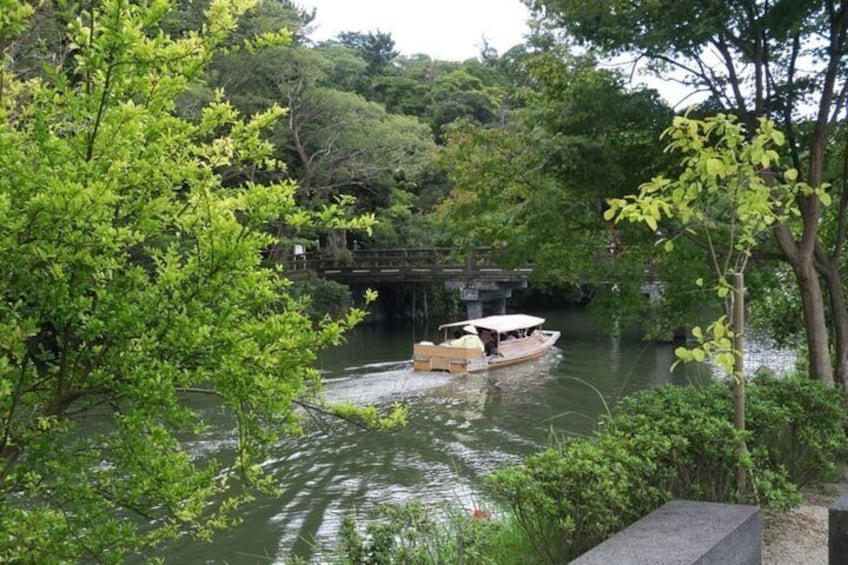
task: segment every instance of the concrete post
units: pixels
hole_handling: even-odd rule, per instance
[[[465,301],[467,312],[467,319],[475,319],[483,317],[483,305],[482,301],[476,300],[478,301]]]
[[[491,307],[491,315],[501,315],[505,314],[505,310],[506,300],[505,298],[497,298],[499,299],[494,299],[490,301]]]
[[[829,507],[828,516],[828,545],[829,565],[848,565],[848,493],[844,493]]]
[[[758,507],[692,501],[674,500],[661,507],[572,561],[569,565],[606,565],[617,564],[640,565],[760,565],[762,561],[761,541],[762,531],[762,517]]]

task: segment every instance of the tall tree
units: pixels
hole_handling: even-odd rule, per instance
[[[170,39],[159,27],[168,5],[159,1],[105,0],[74,5],[75,17],[67,19],[66,44],[75,48],[68,58],[45,66],[41,80],[22,80],[4,56],[0,65],[0,263],[0,504],[0,561],[21,563],[122,562],[128,552],[147,553],[158,544],[184,536],[205,539],[237,518],[234,510],[258,488],[275,489],[257,463],[280,434],[299,429],[295,405],[317,398],[321,378],[310,365],[318,350],[339,341],[344,330],[363,316],[358,310],[337,321],[312,324],[278,272],[262,267],[262,252],[271,243],[265,223],[281,217],[298,226],[311,222],[310,214],[296,207],[292,181],[223,187],[217,170],[237,163],[272,169],[279,165],[263,135],[284,113],[275,106],[246,120],[220,99],[203,109],[196,124],[176,115],[174,98],[194,80],[250,2],[214,0],[203,32]],[[195,458],[185,444],[206,425],[195,400],[200,396],[215,402],[232,418],[234,449],[220,457]],[[4,0],[0,20],[0,50],[16,50],[38,18],[29,2]]]
[[[297,202],[311,209],[316,209],[341,197],[353,196],[357,197],[356,210],[360,212],[376,212],[407,200],[405,193],[415,187],[433,146],[432,137],[424,124],[412,117],[389,113],[380,105],[364,98],[357,91],[370,89],[371,81],[363,71],[368,64],[359,50],[334,43],[313,48],[297,45],[279,46],[252,53],[236,52],[217,58],[212,67],[211,85],[221,87],[235,106],[247,113],[259,111],[276,103],[286,105],[288,114],[273,136],[277,156],[288,165],[287,173],[298,180]],[[345,230],[331,230],[325,237],[332,247],[346,247]],[[390,39],[381,35],[372,37],[383,53]],[[367,36],[358,37],[368,45]]]
[[[564,29],[572,37],[609,55],[633,54],[661,76],[678,80],[693,90],[703,90],[711,96],[711,105],[738,115],[752,133],[760,116],[773,117],[787,134],[789,152],[794,166],[815,189],[826,185],[825,173],[831,127],[840,117],[848,97],[848,65],[844,64],[848,50],[848,0],[821,0],[808,2],[751,0],[718,0],[705,3],[697,0],[643,0],[588,3],[577,0],[531,0],[527,2],[554,28]],[[772,229],[778,247],[791,266],[800,294],[809,351],[811,375],[828,383],[834,380],[827,320],[829,313],[833,326],[836,379],[848,385],[848,313],[839,262],[845,247],[848,206],[848,185],[843,181],[833,200],[840,202],[834,237],[824,237],[821,231],[823,212],[819,191],[797,198],[804,223],[801,232],[793,232],[786,223],[779,223]],[[822,293],[822,280],[828,293]]]
[[[337,38],[338,43],[357,52],[362,59],[366,62],[368,74],[374,76],[383,74],[393,59],[398,56],[399,52],[395,50],[395,43],[390,34],[378,31],[365,33],[348,31],[340,33]]]
[[[513,263],[534,261],[536,276],[555,282],[579,283],[601,278],[601,264],[596,261],[599,251],[605,255],[610,236],[601,216],[605,198],[623,195],[637,188],[642,176],[656,170],[662,154],[654,142],[671,114],[654,92],[626,92],[617,74],[596,69],[591,59],[567,59],[551,54],[537,58],[531,71],[535,87],[524,108],[508,115],[501,127],[480,127],[466,122],[450,129],[448,145],[441,156],[454,184],[453,192],[441,209],[446,216],[445,229],[469,243],[504,246],[507,259]]]
[[[695,349],[678,348],[676,352],[681,359],[703,362],[708,357],[724,369],[734,381],[737,430],[745,431],[744,312],[744,277],[754,250],[762,241],[760,235],[777,222],[790,222],[799,215],[796,203],[798,194],[813,192],[806,184],[794,182],[798,171],[789,168],[782,179],[763,172],[778,164],[779,155],[775,149],[784,143],[785,136],[764,118],[753,136],[746,144],[746,133],[734,116],[719,115],[702,121],[678,116],[663,137],[669,140],[669,149],[683,154],[681,175],[675,180],[659,176],[641,185],[639,194],[611,200],[605,218],[647,224],[655,233],[664,217],[674,222],[675,230],[671,237],[659,239],[669,253],[673,252],[675,239],[686,237],[699,239],[708,254],[712,272],[711,286],[724,301],[725,315],[716,320],[705,333],[698,325],[692,331],[699,344]],[[737,470],[737,495],[741,504],[745,499],[747,470],[743,462],[747,450],[744,441],[740,444],[739,463]],[[691,282],[704,287],[704,280],[700,278]],[[820,196],[825,200],[830,197],[824,191]]]

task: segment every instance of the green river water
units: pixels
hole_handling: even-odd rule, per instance
[[[216,536],[212,543],[191,542],[172,547],[163,555],[168,563],[285,563],[292,554],[314,558],[316,546],[332,546],[342,517],[349,513],[365,518],[382,504],[421,501],[427,503],[451,502],[469,509],[486,505],[483,476],[501,466],[516,464],[557,437],[589,432],[606,406],[628,392],[668,383],[682,384],[705,377],[709,368],[679,365],[671,374],[674,344],[645,343],[637,332],[606,336],[589,313],[581,310],[532,313],[547,318],[546,328],[560,330],[563,334],[554,350],[539,360],[478,375],[454,375],[412,372],[410,358],[413,341],[436,338],[436,320],[430,330],[408,326],[364,326],[350,335],[345,345],[323,354],[319,364],[326,378],[326,396],[331,400],[349,399],[370,404],[406,403],[409,407],[409,425],[393,433],[369,432],[336,423],[308,426],[306,436],[285,441],[264,465],[285,490],[280,497],[262,498],[242,509],[243,524]],[[193,449],[199,456],[233,448],[234,436],[230,423],[222,418]],[[785,368],[792,359],[752,343],[746,365]],[[207,416],[215,423],[215,407],[208,407]]]

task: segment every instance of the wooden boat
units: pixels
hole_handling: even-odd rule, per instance
[[[542,330],[545,319],[524,314],[498,315],[460,321],[441,325],[438,330],[444,332],[444,341],[440,344],[424,341],[414,344],[413,351],[413,371],[448,371],[452,373],[477,372],[514,364],[537,358],[550,349],[561,335],[559,331]],[[481,337],[480,341],[464,337],[449,339],[449,332],[457,329],[477,334]],[[488,348],[482,342],[486,340],[487,332],[492,344]]]

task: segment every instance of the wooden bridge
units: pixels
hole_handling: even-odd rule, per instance
[[[334,254],[326,253],[309,253],[295,256],[287,265],[287,275],[295,279],[300,272],[314,272],[323,278],[349,284],[361,283],[449,281],[511,282],[526,282],[532,272],[532,265],[514,269],[500,268],[496,263],[496,250],[489,248],[476,248],[462,251],[452,248],[404,248],[400,249],[379,249],[343,250]]]
[[[491,314],[504,314],[505,302],[516,288],[526,288],[533,269],[531,264],[512,269],[497,266],[498,249],[480,247],[467,250],[451,248],[398,248],[351,250],[341,250],[334,253],[304,253],[296,255],[285,264],[285,276],[295,280],[312,272],[323,278],[346,284],[371,285],[399,282],[443,282],[447,288],[457,290],[468,311],[468,318],[482,317],[484,302]],[[646,269],[642,293],[655,302],[662,294],[664,285],[650,269]]]
[[[514,289],[527,287],[532,270],[531,265],[511,270],[496,265],[496,251],[489,248],[477,248],[461,251],[451,248],[435,248],[423,249],[394,249],[343,250],[332,254],[297,254],[287,266],[286,276],[295,280],[302,273],[314,272],[323,278],[347,284],[376,285],[382,283],[405,282],[443,282],[447,288],[458,291],[461,300],[465,303],[469,319],[482,317],[484,308],[492,314],[504,314],[506,300],[511,296]]]

